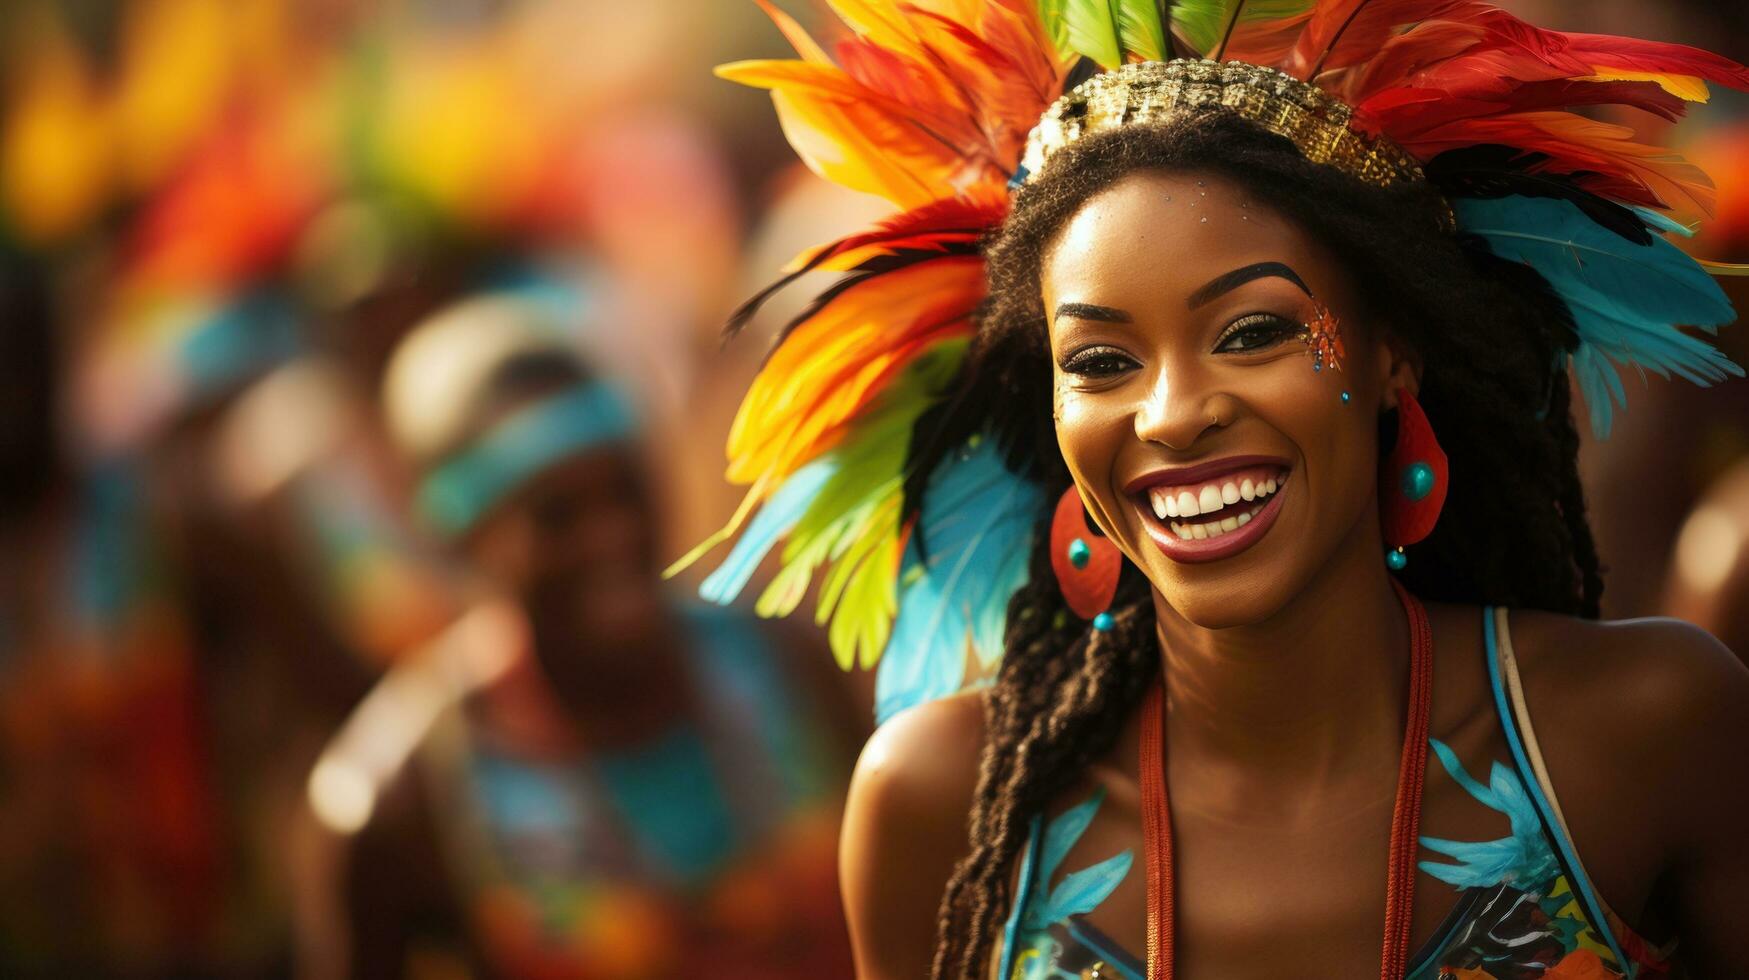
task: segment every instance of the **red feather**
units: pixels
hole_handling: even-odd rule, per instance
[[[884,219],[868,230],[804,252],[784,268],[786,273],[818,269],[845,271],[877,255],[909,250],[941,250],[950,245],[973,245],[992,228],[998,226],[1008,211],[1008,199],[1005,193],[982,186],[967,194],[946,199]]]
[[[1547,154],[1550,159],[1535,169],[1541,172],[1573,173],[1585,170],[1596,175],[1580,181],[1581,186],[1600,195],[1627,203],[1659,208],[1672,208],[1685,213],[1710,214],[1714,193],[1705,174],[1669,150],[1636,142],[1632,130],[1562,112],[1537,111],[1455,121],[1398,142],[1418,157],[1426,160],[1445,150],[1485,143],[1496,143]]]
[[[953,254],[970,254],[990,229],[999,225],[1008,208],[1007,193],[982,184],[967,195],[947,199],[884,219],[870,230],[804,251],[784,267],[784,275],[742,304],[730,317],[725,332],[731,335],[739,331],[768,299],[805,273],[818,270],[851,272],[877,259],[909,253],[921,261]],[[813,315],[817,309],[803,315],[803,320]]]
[[[1307,80],[1324,71],[1346,67],[1374,56],[1388,40],[1410,26],[1432,20],[1474,21],[1494,9],[1479,0],[1327,0],[1316,5],[1306,28],[1294,46],[1286,65],[1288,73]]]
[[[1384,90],[1356,106],[1358,111],[1399,142],[1410,141],[1432,129],[1465,120],[1485,118],[1513,113],[1588,105],[1613,104],[1634,106],[1673,121],[1683,115],[1684,102],[1652,82],[1579,82],[1564,79],[1520,84],[1476,77],[1472,89],[1404,88]]]
[[[1740,90],[1749,90],[1749,68],[1708,51],[1679,44],[1593,34],[1564,34],[1569,53],[1594,66],[1605,66],[1648,72],[1689,75]]]

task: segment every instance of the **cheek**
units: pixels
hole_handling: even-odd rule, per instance
[[[1320,513],[1356,508],[1369,499],[1376,472],[1376,419],[1365,406],[1371,387],[1358,384],[1360,379],[1349,370],[1313,372],[1307,362],[1294,359],[1268,370],[1267,384],[1254,386],[1248,398],[1255,412],[1292,442],[1298,450],[1311,501]],[[1350,396],[1348,402],[1341,399],[1345,390]]]
[[[1139,541],[1139,531],[1133,534],[1123,519],[1125,512],[1115,481],[1119,462],[1125,452],[1138,444],[1134,428],[1135,398],[1120,391],[1081,391],[1059,380],[1054,393],[1055,426],[1059,450],[1072,479],[1082,490],[1083,502],[1099,532],[1111,538],[1133,558],[1135,541]]]
[[[1054,391],[1054,419],[1059,448],[1069,469],[1084,486],[1099,487],[1103,485],[1101,474],[1108,473],[1126,433],[1133,435],[1132,419],[1134,406],[1114,393],[1081,391],[1059,378]]]
[[[489,516],[469,537],[466,543],[467,554],[472,564],[501,585],[520,590],[528,584],[535,548],[533,523],[518,509]]]

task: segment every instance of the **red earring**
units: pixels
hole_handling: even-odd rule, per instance
[[[1122,562],[1121,554],[1114,543],[1089,529],[1083,503],[1075,486],[1071,485],[1058,501],[1052,521],[1050,542],[1052,566],[1064,597],[1071,610],[1083,619],[1091,619],[1096,629],[1109,630],[1114,622],[1109,608],[1115,596]]]
[[[1387,564],[1393,570],[1401,570],[1408,563],[1402,549],[1426,538],[1434,528],[1446,498],[1448,486],[1448,459],[1438,443],[1428,419],[1413,395],[1405,389],[1399,392],[1397,440],[1380,473],[1380,495],[1385,542],[1392,550],[1387,553]]]

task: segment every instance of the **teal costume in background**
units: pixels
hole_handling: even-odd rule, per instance
[[[694,683],[703,705],[702,721],[683,723],[637,746],[605,751],[534,751],[497,736],[481,712],[465,707],[452,715],[429,744],[428,759],[448,849],[458,857],[457,887],[487,958],[506,975],[542,977],[753,976],[779,962],[830,976],[847,968],[847,949],[836,900],[834,770],[823,740],[757,624],[740,612],[695,606],[684,609]]]

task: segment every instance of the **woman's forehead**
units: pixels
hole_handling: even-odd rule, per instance
[[[1264,262],[1284,263],[1308,281],[1330,277],[1330,257],[1308,234],[1230,180],[1213,176],[1146,171],[1133,174],[1094,195],[1067,221],[1044,254],[1040,278],[1048,304],[1071,301],[1097,302],[1096,295],[1109,300],[1124,296],[1186,301],[1205,283],[1232,270]]]

